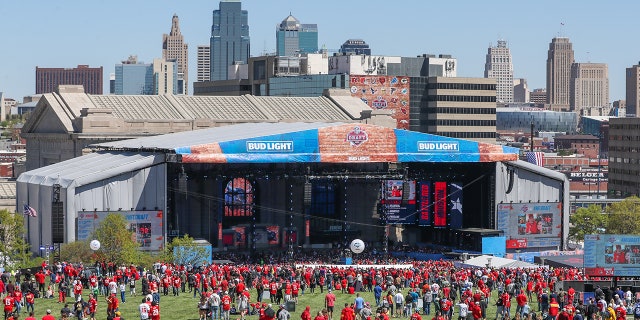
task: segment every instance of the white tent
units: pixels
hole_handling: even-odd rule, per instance
[[[488,266],[492,268],[537,268],[540,266],[522,261],[504,258],[485,255],[471,258],[461,263],[463,267],[486,267]]]

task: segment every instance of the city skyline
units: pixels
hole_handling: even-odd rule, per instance
[[[552,39],[557,36],[570,38],[575,53],[575,62],[607,63],[609,71],[611,101],[625,99],[625,69],[639,63],[640,55],[636,44],[624,36],[626,31],[636,29],[640,24],[631,13],[640,8],[640,3],[627,3],[623,7],[588,1],[579,4],[542,1],[532,3],[513,3],[509,1],[492,1],[493,6],[470,1],[458,1],[458,4],[405,1],[393,6],[381,1],[329,1],[320,3],[279,0],[268,1],[244,0],[241,8],[248,11],[252,56],[275,52],[276,42],[274,26],[290,13],[301,21],[318,23],[318,46],[336,49],[349,38],[362,39],[369,44],[374,55],[402,56],[411,57],[426,53],[451,55],[458,59],[459,77],[483,77],[486,49],[500,40],[507,41],[513,60],[514,78],[526,78],[530,89],[545,88],[547,48]],[[162,35],[169,30],[171,18],[175,13],[180,19],[180,28],[190,49],[189,60],[196,62],[196,46],[208,44],[211,34],[212,12],[218,8],[219,1],[194,0],[180,6],[169,0],[130,2],[119,0],[106,3],[94,3],[71,0],[63,3],[38,3],[37,7],[28,7],[29,1],[7,3],[7,12],[28,13],[7,15],[1,22],[4,30],[17,30],[3,35],[5,48],[0,56],[0,89],[6,96],[21,101],[22,97],[35,94],[35,68],[72,68],[80,64],[104,68],[105,92],[108,92],[108,80],[116,65],[130,55],[138,55],[140,60],[148,63],[161,56]],[[196,74],[196,63],[189,63],[189,73]],[[372,19],[376,8],[386,13]],[[498,9],[501,19],[488,19],[496,14]],[[52,21],[51,16],[69,17]],[[188,85],[192,89],[193,77]]]

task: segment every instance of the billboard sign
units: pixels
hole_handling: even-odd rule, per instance
[[[640,275],[640,236],[636,235],[615,235],[602,234],[598,235],[586,235],[584,242],[584,266],[586,275],[597,276],[611,276],[634,277]]]
[[[352,96],[359,98],[374,110],[388,110],[392,112],[392,117],[397,121],[396,128],[403,129],[409,129],[409,114],[410,104],[409,87],[410,77],[401,76],[390,76],[380,75],[376,76],[370,75],[350,75],[350,89]]]
[[[431,181],[420,181],[420,191],[419,220],[418,222],[420,226],[427,226],[431,225],[430,211],[431,205],[431,196],[430,192],[431,188]]]
[[[548,247],[555,247],[560,246],[561,242],[562,225],[561,221],[562,203],[558,202],[546,202],[544,203],[512,203],[498,204],[496,212],[497,216],[497,229],[503,231],[508,240],[518,240],[518,246],[522,247],[525,244],[527,248]]]
[[[387,219],[387,223],[392,224],[412,224],[416,222],[416,181],[392,180],[384,180],[382,188],[383,193],[381,203],[386,213]]]
[[[91,211],[93,212],[79,211],[78,217],[77,239],[82,241],[90,238],[94,231],[109,214],[119,214],[123,216],[127,222],[127,229],[133,233],[137,242],[139,243],[141,250],[150,251],[157,251],[162,250],[164,245],[163,220],[163,211]]]
[[[434,182],[434,224],[433,222],[434,227],[447,227],[447,182],[440,182]]]

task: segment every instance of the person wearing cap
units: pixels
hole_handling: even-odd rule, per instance
[[[332,320],[333,313],[336,299],[335,295],[333,294],[331,289],[328,289],[327,293],[325,296],[325,308],[327,309],[328,313],[328,319],[326,320]]]
[[[125,320],[121,317],[121,313],[122,312],[118,311],[116,312],[115,313],[115,318],[114,316],[113,320]]]
[[[46,315],[42,317],[42,320],[56,320],[54,316],[51,315],[51,312],[53,312],[49,309],[46,310]]]
[[[284,304],[281,304],[278,311],[276,313],[276,319],[279,320],[290,320],[291,315],[290,314],[288,310],[286,309]]]
[[[227,291],[226,290],[221,298],[221,316],[222,320],[229,320],[232,300]]]

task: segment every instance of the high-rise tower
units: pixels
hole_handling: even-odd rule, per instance
[[[555,37],[549,45],[547,64],[547,78],[546,80],[547,102],[552,110],[561,111],[561,110],[568,111],[570,106],[571,67],[574,62],[574,52],[572,48],[572,44],[567,37]]]
[[[277,56],[291,56],[302,53],[316,53],[318,50],[318,31],[317,24],[301,24],[300,21],[290,14],[290,15],[281,22],[277,27],[276,33],[277,47]]]
[[[180,31],[178,15],[173,14],[171,30],[169,34],[163,34],[162,58],[166,61],[172,61],[176,62],[177,70],[177,94],[188,94],[188,88],[189,84],[188,79],[188,45],[184,42],[184,38]]]
[[[636,116],[634,117],[639,117],[640,89],[640,61],[638,64],[631,66],[633,67],[626,68],[625,82],[626,84],[626,114]]]
[[[248,19],[248,11],[241,9],[241,1],[237,0],[222,0],[219,4],[219,9],[213,11],[213,22],[211,31],[210,46],[210,57],[211,61],[210,66],[211,80],[228,80],[228,68],[235,63],[248,63],[248,59],[250,52],[250,43]]]
[[[582,112],[586,108],[603,108],[609,106],[609,90],[608,67],[606,63],[573,63],[571,71],[570,104],[571,110],[576,112],[578,116],[591,115],[591,112]]]
[[[496,79],[496,102],[509,103],[513,102],[514,97],[513,68],[511,53],[507,46],[507,42],[503,40],[499,40],[497,46],[488,48],[488,52],[486,58],[484,76],[486,78],[492,78]]]

